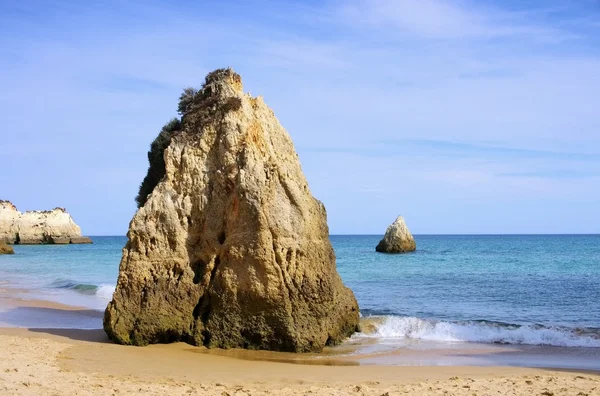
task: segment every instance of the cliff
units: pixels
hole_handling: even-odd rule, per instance
[[[182,131],[174,133],[164,153],[164,176],[148,195],[130,223],[127,243],[124,249],[115,293],[105,312],[104,328],[110,338],[118,343],[140,345],[151,343],[183,341],[196,345],[225,348],[234,347],[302,352],[321,350],[323,346],[337,344],[357,330],[359,318],[358,306],[352,292],[344,286],[336,270],[335,257],[329,238],[325,207],[310,192],[291,139],[262,99],[243,94],[241,77],[230,69],[221,69],[209,74],[202,89],[191,97],[182,117]]]
[[[402,216],[398,216],[397,218],[387,229],[383,239],[379,243],[376,247],[376,251],[386,253],[399,253],[408,252],[416,250],[416,243],[405,222]]]
[[[3,240],[10,244],[58,244],[81,243],[91,243],[90,239],[86,237],[82,237],[80,227],[73,220],[67,211],[62,208],[58,208],[48,211],[27,211],[22,213],[9,201],[0,201],[0,240]]]

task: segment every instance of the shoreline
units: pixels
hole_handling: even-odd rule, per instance
[[[48,300],[22,297],[27,294],[27,290],[11,289],[9,290],[0,288],[0,328],[28,328],[59,329],[63,328],[84,330],[97,329],[101,328],[103,312],[98,310],[80,306],[68,305]]]
[[[441,367],[454,366],[491,367],[498,366],[566,370],[600,371],[600,348],[580,348],[509,344],[463,343],[435,342],[416,339],[396,340],[391,344],[386,344],[386,339],[379,339],[365,335],[357,334],[340,345],[332,347],[325,347],[322,352],[297,354],[292,353],[235,349],[210,349],[188,345],[190,351],[200,355],[210,355],[249,361],[263,361],[306,365],[353,366],[436,366]],[[0,333],[16,329],[27,330],[31,333],[55,335],[73,334],[75,339],[84,338],[81,334],[95,334],[95,339],[110,343],[102,328],[103,311],[44,300],[23,298],[23,290],[0,289]],[[363,318],[363,325],[370,333],[374,331],[374,324],[382,319]]]
[[[517,395],[550,394],[592,395],[600,391],[600,371],[564,368],[556,369],[494,365],[390,365],[390,357],[396,359],[400,356],[430,356],[434,361],[442,355],[439,350],[434,351],[414,349],[367,355],[355,354],[357,346],[347,342],[340,347],[328,348],[319,354],[296,354],[264,351],[232,350],[211,350],[182,343],[149,345],[145,347],[122,346],[110,342],[102,329],[7,327],[0,327],[0,394],[47,394],[70,395],[83,390],[85,394],[138,393],[148,394],[251,395],[388,395],[405,394],[436,395],[441,394],[464,395],[513,394]],[[8,316],[22,321],[33,314],[40,321],[40,313],[51,321],[77,320],[91,317],[101,326],[102,312],[40,300],[11,298],[7,293],[0,293],[0,324]],[[464,353],[470,349],[472,353],[486,356],[507,346],[475,346],[457,349]],[[444,353],[453,353],[451,347]],[[368,359],[378,359],[374,364]]]
[[[512,394],[522,395],[545,394],[593,395],[600,390],[600,373],[581,370],[555,370],[515,367],[426,366],[318,366],[307,364],[290,364],[260,360],[245,360],[208,353],[194,353],[198,348],[182,343],[136,347],[118,345],[108,342],[102,330],[69,330],[0,328],[0,380],[0,394],[73,394],[82,390],[87,394],[133,393],[156,394],[245,395],[348,395],[442,394],[463,395]]]

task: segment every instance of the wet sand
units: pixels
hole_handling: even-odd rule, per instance
[[[328,366],[304,365],[256,360],[245,360],[208,353],[196,353],[197,349],[186,344],[156,345],[142,348],[121,346],[108,343],[101,330],[34,330],[14,329],[0,329],[0,394],[29,395],[48,394],[65,395],[80,394],[95,395],[116,394],[279,395],[395,395],[404,394],[427,395],[596,395],[600,394],[600,377],[597,373],[556,371],[525,368],[493,367],[470,367]]]
[[[236,350],[209,350],[180,343],[165,345],[152,345],[144,348],[121,346],[110,343],[102,330],[11,328],[1,328],[0,333],[0,394],[36,395],[41,394],[69,395],[74,394],[98,395],[117,394],[279,395],[395,395],[404,394],[427,395],[600,395],[600,375],[596,372],[514,367],[478,366],[395,366],[361,362],[361,359],[389,359],[385,354],[355,356],[353,346],[346,346],[340,350],[333,348],[322,354],[308,354],[302,355]],[[0,322],[8,316],[14,321],[22,314],[30,315],[33,309],[58,319],[65,315],[90,315],[86,310],[47,303],[23,300],[17,301],[11,300],[12,308],[6,308],[7,301],[2,302],[4,307],[0,315]]]
[[[394,340],[395,346],[385,345],[380,342],[369,344],[356,344],[354,354],[361,365],[443,366],[511,366],[566,369],[576,369],[600,371],[600,348],[574,348],[534,345],[496,344],[464,343],[449,343],[418,340]]]

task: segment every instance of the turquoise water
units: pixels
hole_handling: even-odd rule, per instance
[[[386,319],[374,336],[381,338],[406,338],[446,342],[456,341],[576,347],[600,347],[600,235],[544,235],[432,236],[416,236],[418,250],[414,253],[399,255],[376,254],[372,251],[380,236],[331,236],[337,257],[338,269],[345,283],[355,292],[363,316],[384,316]]]
[[[15,255],[0,256],[0,287],[10,288],[18,290],[18,295],[24,298],[41,299],[72,305],[101,310],[105,307],[112,295],[118,274],[118,267],[121,256],[121,251],[126,241],[126,237],[92,237],[94,244],[84,245],[14,245]]]
[[[380,236],[331,236],[342,280],[355,292],[363,317],[375,317],[376,331],[360,336],[387,341],[418,340],[447,343],[460,342],[600,348],[600,235],[508,236],[415,236],[418,248],[417,252],[400,255],[379,254],[374,251]],[[93,237],[94,245],[32,246],[15,246],[15,256],[0,256],[0,289],[7,289],[25,298],[38,298],[100,310],[104,308],[114,290],[122,248],[126,241],[126,237]]]

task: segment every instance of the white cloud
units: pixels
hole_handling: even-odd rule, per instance
[[[436,39],[459,39],[463,38],[484,39],[512,36],[519,36],[549,42],[557,42],[577,36],[554,27],[532,23],[529,19],[540,14],[546,14],[550,10],[542,9],[527,13],[519,12],[509,12],[487,7],[482,7],[480,2],[432,0],[357,0],[340,7],[340,15],[356,24],[366,25],[376,29],[389,28],[397,32],[423,38]]]

